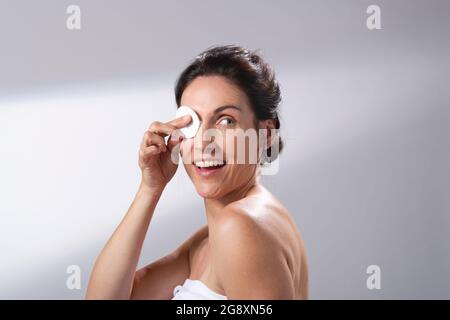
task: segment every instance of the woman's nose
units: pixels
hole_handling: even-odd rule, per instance
[[[221,131],[202,122],[196,136],[194,138],[194,150],[197,152],[203,152],[209,145],[210,147],[213,142],[215,146],[220,146],[220,140],[222,133]]]

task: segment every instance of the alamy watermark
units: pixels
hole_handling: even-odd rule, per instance
[[[368,16],[366,21],[366,25],[369,30],[380,30],[381,28],[381,10],[379,6],[377,5],[371,5],[367,7],[366,12],[366,13],[370,15]]]
[[[366,270],[366,273],[371,275],[367,278],[366,283],[367,289],[372,290],[377,289],[377,290],[381,289],[381,268],[377,265],[369,265]]]
[[[180,149],[183,151],[181,159],[184,164],[194,164],[205,159],[210,160],[212,159],[218,163],[225,164],[252,165],[261,165],[262,174],[267,175],[275,175],[279,169],[279,154],[280,150],[279,129],[258,129],[250,128],[246,130],[242,129],[230,129],[222,130],[212,128],[205,130],[200,130],[194,138],[186,139],[189,147],[183,147],[181,143],[171,150],[171,159],[175,165],[180,161]],[[177,140],[182,135],[181,130],[176,130],[171,134],[171,139]]]
[[[66,285],[67,289],[72,290],[80,290],[81,288],[81,268],[77,265],[71,265],[67,267],[66,272],[69,275],[66,280]]]
[[[81,8],[77,5],[69,5],[66,10],[66,13],[70,15],[66,18],[66,26],[68,30],[80,30],[81,28]]]

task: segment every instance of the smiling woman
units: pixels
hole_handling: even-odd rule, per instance
[[[262,130],[278,130],[280,126],[278,111],[281,100],[280,90],[271,67],[256,53],[237,46],[212,47],[201,54],[181,73],[175,88],[176,104],[191,109],[187,114],[166,123],[154,121],[144,135],[139,152],[139,163],[142,173],[141,184],[128,211],[99,256],[92,272],[86,297],[100,299],[308,299],[308,270],[305,250],[301,236],[293,218],[282,204],[261,182],[261,164],[275,160],[282,148],[281,140],[278,134],[269,134],[266,142],[257,145],[257,161],[237,162],[239,154],[234,137],[228,131],[253,131],[259,136]],[[136,271],[143,242],[160,196],[177,170],[178,160],[175,156],[182,156],[184,166],[198,194],[204,201],[207,224],[203,226],[171,253]],[[192,124],[193,118],[198,116],[199,132],[191,136],[183,135],[182,129]],[[251,142],[245,142],[243,150],[246,160],[250,159]],[[210,130],[222,133],[206,140],[204,133]]]

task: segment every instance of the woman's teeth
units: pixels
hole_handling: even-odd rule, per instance
[[[224,165],[224,162],[220,161],[196,161],[195,164],[197,167],[202,168],[216,167],[220,167]]]

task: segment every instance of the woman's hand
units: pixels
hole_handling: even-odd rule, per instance
[[[181,142],[183,135],[179,129],[184,127],[189,124],[192,120],[191,116],[187,115],[175,119],[166,123],[162,123],[157,121],[153,122],[145,133],[140,146],[139,155],[139,163],[142,173],[141,187],[153,191],[162,191],[166,185],[171,180],[177,169],[178,165],[179,153],[178,148],[175,148],[177,144]],[[169,136],[166,146],[164,137]]]
[[[175,148],[183,136],[179,129],[190,123],[192,117],[188,115],[165,123],[153,122],[150,127],[145,133],[139,151],[139,165],[142,171],[142,178],[141,185],[125,216],[110,238],[97,259],[93,269],[86,294],[86,299],[129,299],[133,290],[136,269],[146,234],[160,196],[165,186],[173,176],[178,166],[179,148]],[[166,146],[164,137],[170,136]],[[171,154],[173,154],[176,161],[172,160]]]

